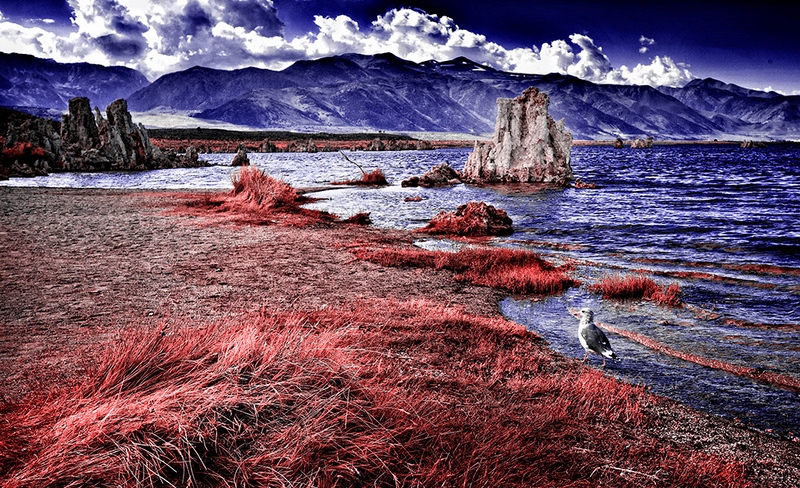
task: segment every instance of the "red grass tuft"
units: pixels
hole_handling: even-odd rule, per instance
[[[629,299],[646,300],[654,302],[660,305],[676,307],[681,305],[680,298],[681,291],[678,284],[674,283],[662,288],[650,278],[641,274],[624,276],[620,275],[608,277],[589,287],[589,292],[598,292],[602,294],[603,298],[620,300]]]
[[[663,443],[646,429],[653,419],[647,408],[654,400],[642,388],[617,381],[591,369],[569,367],[567,359],[553,355],[524,328],[500,318],[486,318],[425,302],[382,301],[363,303],[355,309],[323,310],[307,314],[266,312],[232,322],[208,324],[184,323],[181,328],[138,329],[112,344],[83,384],[46,393],[39,400],[21,404],[0,423],[0,485],[11,487],[36,486],[383,486],[642,486],[747,486],[742,465]]]
[[[365,226],[366,225],[370,225],[372,222],[370,216],[370,212],[360,212],[351,216],[343,221],[343,222],[352,224]]]
[[[570,268],[565,266],[556,267],[546,262],[537,254],[532,252],[502,248],[467,248],[455,253],[440,251],[430,251],[415,249],[384,248],[379,250],[358,249],[354,252],[358,258],[386,266],[445,269],[456,272],[454,279],[478,285],[501,289],[514,294],[556,294],[580,283],[569,277]]]
[[[268,175],[254,166],[247,166],[232,174],[231,179],[234,187],[231,193],[232,197],[229,204],[245,207],[271,209],[271,208],[296,206],[298,196],[294,188],[282,181]]]
[[[389,184],[384,174],[380,168],[377,168],[369,173],[363,172],[362,179],[331,182],[334,185],[354,185],[377,186],[385,186]]]
[[[513,233],[512,220],[504,210],[496,208],[483,202],[476,202],[472,201],[460,206],[453,212],[440,211],[426,226],[415,231],[423,233],[471,237],[478,237],[504,235],[509,235]]]
[[[194,196],[171,213],[222,218],[237,224],[260,225],[279,223],[285,226],[304,226],[322,222],[333,222],[337,216],[325,212],[301,208],[302,204],[311,200],[300,195],[291,185],[268,175],[254,166],[244,166],[230,176],[234,189],[226,194],[203,194]]]

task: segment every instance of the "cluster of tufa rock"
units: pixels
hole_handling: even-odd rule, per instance
[[[648,137],[645,139],[637,138],[633,140],[631,144],[631,148],[638,149],[643,149],[652,148],[654,143],[653,137]]]
[[[473,152],[469,156],[461,177],[465,181],[475,183],[548,183],[566,186],[573,176],[570,161],[572,138],[571,132],[565,128],[563,120],[557,122],[548,114],[549,100],[548,95],[532,87],[525,90],[521,96],[511,99],[501,98],[497,99],[498,109],[495,131],[491,141],[487,142],[476,141]]]
[[[29,176],[21,166],[46,167],[48,171],[84,171],[139,170],[182,167],[195,167],[207,165],[204,161],[199,160],[194,147],[189,147],[183,155],[172,151],[165,153],[151,143],[146,130],[141,124],[134,124],[124,99],[117,100],[107,106],[105,118],[96,107],[92,113],[89,98],[77,97],[70,100],[68,113],[63,115],[60,129],[55,121],[39,118],[28,120],[17,127],[10,126],[5,145],[6,149],[28,145],[39,149],[42,158],[27,163],[15,161],[8,164],[11,176]]]

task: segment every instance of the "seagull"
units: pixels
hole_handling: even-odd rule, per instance
[[[617,357],[613,351],[608,339],[602,330],[597,327],[593,321],[593,313],[589,308],[580,309],[580,320],[578,328],[578,337],[581,344],[586,351],[586,353],[582,361],[587,362],[589,352],[600,355],[603,361],[603,367],[606,367],[606,358],[617,359]]]

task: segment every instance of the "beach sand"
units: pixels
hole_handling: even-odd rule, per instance
[[[203,197],[195,193],[66,189],[2,188],[0,194],[0,373],[3,401],[14,406],[53,387],[79,383],[91,369],[100,345],[117,339],[124,329],[155,326],[178,317],[202,322],[248,316],[263,310],[284,311],[357,310],[365,305],[393,301],[407,303],[422,301],[481,317],[501,319],[497,303],[504,295],[497,290],[455,282],[450,271],[385,267],[355,259],[351,249],[361,246],[408,246],[414,241],[411,233],[326,222],[304,226],[254,225],[179,210],[181,206]],[[645,421],[636,426],[618,426],[634,445],[638,439],[655,439],[679,452],[708,454],[742,463],[754,486],[800,486],[800,444],[749,430],[733,423],[699,413],[668,400],[648,403]],[[550,351],[531,333],[525,333],[530,347],[550,357],[550,369],[580,371],[585,365]],[[635,484],[637,475],[632,468],[604,469],[604,481],[619,485]],[[411,356],[410,367],[424,367],[411,349],[395,352]],[[473,407],[479,415],[491,415],[491,409],[479,402]],[[513,401],[514,394],[493,394],[491,401]],[[648,475],[640,479],[644,484],[657,483]],[[448,330],[442,330],[442,341],[447,342]],[[441,375],[449,374],[448,366],[442,366]],[[387,337],[384,348],[393,348]]]

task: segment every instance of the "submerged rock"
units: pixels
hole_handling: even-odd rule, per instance
[[[455,212],[446,212],[442,211],[433,218],[426,227],[418,230],[420,232],[434,234],[442,234],[475,237],[509,235],[513,233],[512,220],[505,211],[496,208],[483,202],[476,202],[472,201],[458,207]]]
[[[572,133],[565,128],[563,120],[557,122],[548,114],[549,98],[545,93],[532,87],[525,90],[522,95],[513,99],[498,98],[498,112],[495,130],[492,140],[488,142],[476,141],[475,146],[466,163],[462,176],[465,181],[477,183],[498,183],[502,182],[549,183],[564,185],[572,178],[570,159],[572,140]]]
[[[455,170],[446,162],[438,165],[419,177],[414,176],[401,182],[401,186],[406,187],[415,187],[419,186],[426,187],[439,187],[459,184],[462,183],[459,173]]]

